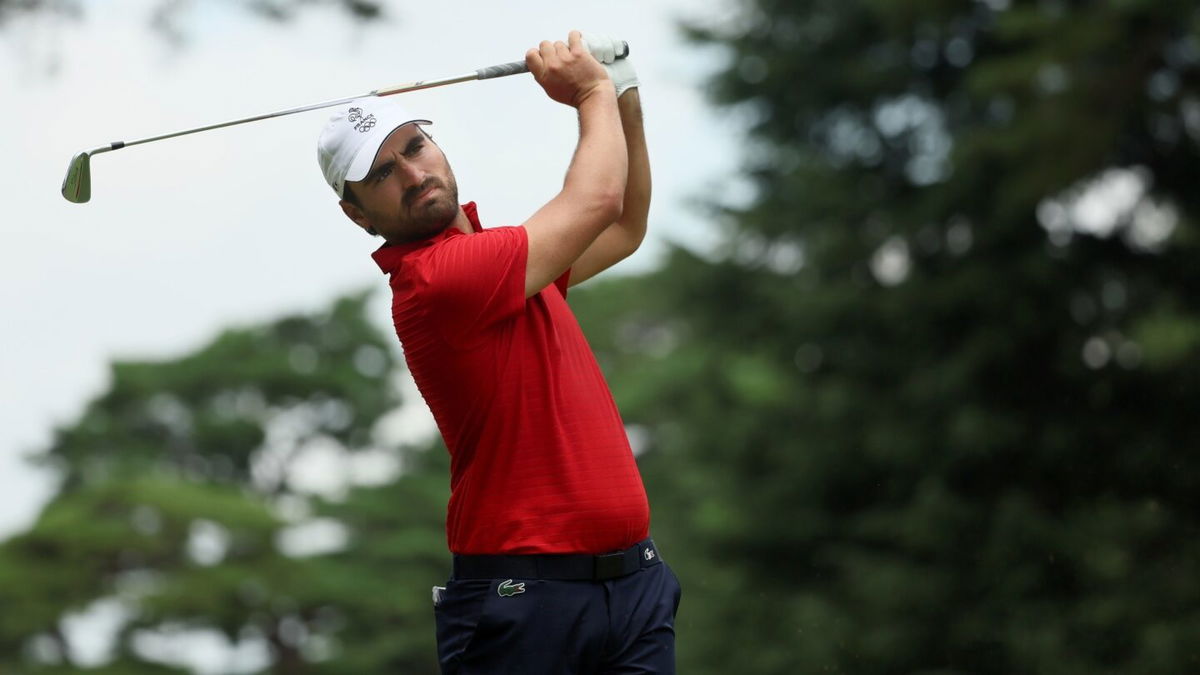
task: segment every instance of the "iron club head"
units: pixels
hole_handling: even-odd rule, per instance
[[[90,200],[90,152],[86,151],[76,154],[71,160],[63,182],[61,191],[64,198],[73,203],[84,203]]]

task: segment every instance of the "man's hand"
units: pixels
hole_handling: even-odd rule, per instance
[[[639,86],[638,78],[633,65],[629,58],[616,58],[625,46],[625,42],[609,36],[590,33],[583,33],[582,38],[588,51],[603,65],[614,85],[618,98],[628,90]]]
[[[550,98],[558,102],[578,108],[597,91],[611,85],[606,70],[586,49],[579,31],[570,31],[567,43],[542,41],[537,49],[530,49],[526,54],[526,64],[536,80]]]
[[[606,35],[587,32],[581,34],[585,48],[602,64],[607,65],[615,62],[625,46],[624,42]]]

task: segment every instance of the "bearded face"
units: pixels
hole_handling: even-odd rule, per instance
[[[352,193],[353,199],[342,201],[342,207],[348,216],[367,231],[381,235],[392,244],[424,239],[441,232],[455,219],[459,208],[457,183],[443,152],[417,124],[408,124],[400,127],[391,134],[380,149],[366,177],[361,181],[347,183],[347,191]]]

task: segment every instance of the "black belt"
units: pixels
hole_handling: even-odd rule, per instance
[[[661,561],[653,541],[648,538],[624,550],[601,555],[573,554],[503,555],[454,555],[452,579],[495,579],[500,578],[562,580],[606,580],[628,575],[642,568],[657,564]]]

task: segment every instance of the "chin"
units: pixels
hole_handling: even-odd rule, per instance
[[[448,197],[436,199],[427,204],[421,209],[422,213],[420,219],[431,224],[440,223],[442,229],[455,219],[459,207],[457,203]]]
[[[447,218],[421,218],[410,222],[398,229],[399,234],[396,239],[399,241],[417,241],[435,236],[445,230],[453,221],[453,215]]]

